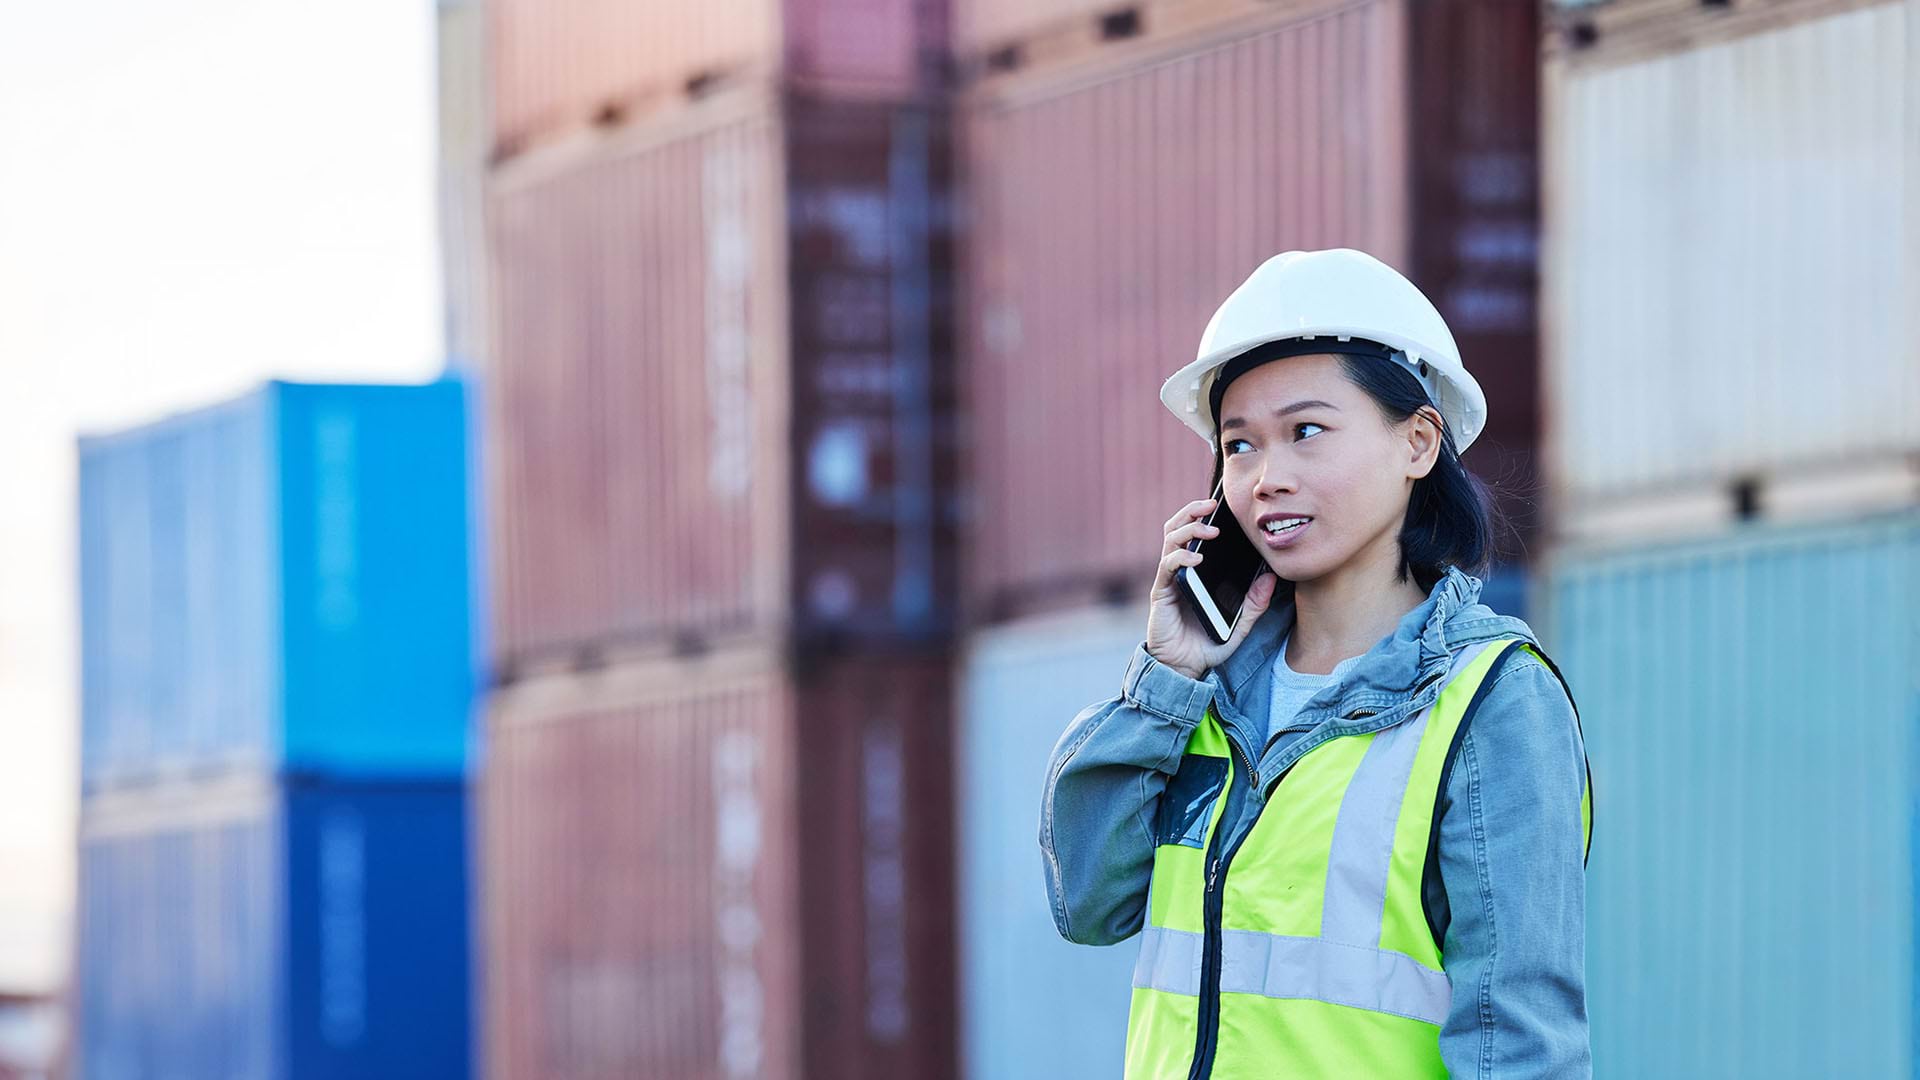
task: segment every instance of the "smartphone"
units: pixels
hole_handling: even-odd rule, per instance
[[[1206,521],[1220,530],[1215,536],[1194,538],[1187,545],[1187,550],[1200,552],[1204,559],[1199,565],[1180,568],[1179,576],[1187,603],[1216,642],[1222,644],[1229,640],[1238,621],[1247,592],[1265,565],[1264,558],[1243,531],[1222,497],[1223,487],[1217,487],[1212,497],[1215,505]]]

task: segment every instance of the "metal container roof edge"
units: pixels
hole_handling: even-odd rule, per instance
[[[411,382],[376,382],[356,380],[325,381],[272,378],[260,380],[213,401],[167,409],[149,418],[77,433],[74,440],[82,447],[109,447],[117,441],[173,433],[234,410],[252,407],[258,396],[282,389],[369,389],[422,390],[464,382],[457,374],[448,374],[430,380]]]
[[[489,194],[505,193],[567,175],[573,170],[655,150],[665,145],[735,123],[765,117],[778,118],[779,104],[786,96],[773,84],[754,82],[722,87],[702,97],[638,116],[621,124],[576,131],[541,143],[506,158],[496,158],[488,167],[487,186]]]
[[[1404,5],[1408,0],[1292,0],[1279,4],[1258,0],[1226,0],[1218,4],[1183,4],[1176,0],[1164,0],[1131,9],[1142,12],[1149,28],[1140,36],[1100,43],[1098,47],[1073,51],[1004,73],[989,70],[966,80],[956,98],[968,110],[1017,107],[1039,99],[1072,93],[1092,85],[1182,61],[1199,54],[1383,2]],[[1183,7],[1202,9],[1206,14],[1173,23],[1170,29],[1158,30],[1151,17],[1159,10],[1180,11]]]
[[[1279,9],[1296,18],[1334,9],[1353,0],[1153,0],[1117,5],[1094,0],[1047,0],[1043,3],[1002,0],[972,0],[960,6],[961,18],[953,49],[967,71],[993,70],[1010,58],[1025,67],[1029,60],[1042,67],[1074,63],[1090,55],[1131,47],[1136,40],[1206,29],[1248,14]],[[1006,9],[1018,10],[1020,18],[1001,17]],[[996,25],[980,25],[983,18]]]
[[[1861,8],[1906,2],[1902,0],[1777,0],[1769,4],[1710,5],[1694,0],[1607,0],[1603,2],[1561,9],[1549,4],[1542,49],[1544,62],[1580,68],[1630,63],[1778,29]]]

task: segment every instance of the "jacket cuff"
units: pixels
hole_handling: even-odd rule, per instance
[[[1190,678],[1155,659],[1142,641],[1136,644],[1123,681],[1123,699],[1136,707],[1189,725],[1198,724],[1212,698],[1213,688],[1209,682]]]

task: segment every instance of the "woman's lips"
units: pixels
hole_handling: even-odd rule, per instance
[[[1261,529],[1263,545],[1270,550],[1280,550],[1296,545],[1313,524],[1313,519],[1307,519],[1303,523],[1275,534]]]

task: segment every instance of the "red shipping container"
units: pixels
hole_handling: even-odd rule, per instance
[[[688,638],[746,640],[794,630],[880,639],[936,636],[951,620],[955,480],[946,117],[938,110],[909,106],[831,103],[745,92],[704,101],[671,122],[630,129],[579,156],[535,156],[495,172],[492,201],[496,346],[489,358],[487,444],[495,657],[504,679],[537,667],[606,661],[609,650],[685,647]]]
[[[1207,495],[1211,451],[1166,413],[1157,396],[1163,380],[1189,359],[1215,306],[1265,258],[1289,248],[1361,247],[1409,274],[1449,317],[1469,364],[1493,401],[1491,429],[1476,444],[1468,467],[1499,477],[1510,473],[1509,453],[1529,454],[1536,430],[1532,347],[1535,208],[1531,7],[1469,0],[1414,7],[1403,0],[1372,0],[1262,16],[1195,47],[1189,37],[1139,38],[1072,62],[986,77],[966,100],[964,175],[973,213],[963,253],[965,405],[972,432],[969,485],[976,499],[963,574],[972,622],[1147,591],[1164,521],[1187,502]]]
[[[498,1080],[583,1080],[634,1076],[816,1078],[949,1077],[954,1072],[949,674],[944,658],[812,658],[781,663],[770,651],[748,649],[524,682],[493,700],[482,843],[488,1077]]]
[[[947,37],[945,4],[936,0],[719,0],[715,2],[624,2],[620,0],[489,0],[493,121],[496,150],[510,153],[539,140],[653,106],[681,101],[715,81],[766,84],[852,96],[909,97],[938,87]]]

